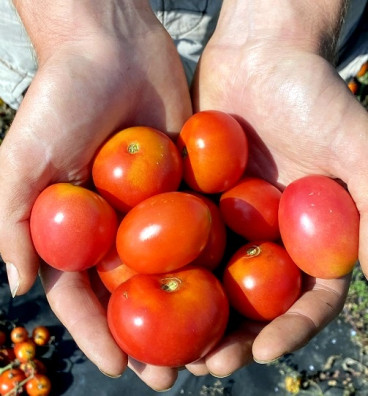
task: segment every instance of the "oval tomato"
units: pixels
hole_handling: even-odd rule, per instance
[[[313,175],[304,177],[293,182],[286,187],[280,200],[279,217],[280,232],[285,247],[296,264],[305,272],[314,277],[323,278],[336,278],[348,274],[353,268],[358,258],[359,230],[359,214],[354,202],[348,192],[337,182],[325,176],[317,175]]]
[[[209,198],[199,193],[191,191],[187,192],[196,196],[202,200],[209,208],[211,216],[211,226],[208,239],[204,249],[195,260],[190,264],[202,266],[212,271],[216,269],[220,264],[225,252],[227,237],[226,227],[219,209],[218,205]]]
[[[202,357],[212,350],[222,337],[226,329],[229,312],[228,301],[221,284],[211,272],[204,268],[188,266],[181,270],[166,274],[157,274],[153,275],[139,274],[131,278],[120,286],[112,293],[108,306],[108,323],[113,336],[120,347],[130,356],[142,362],[161,366],[178,367],[188,364]]]
[[[150,197],[136,206],[126,214],[118,229],[116,240],[117,250],[121,260],[135,271],[141,273],[161,273],[175,270],[193,261],[205,247],[209,236],[211,225],[211,215],[208,206],[199,198],[185,192],[167,192]]]
[[[246,177],[230,189],[224,192],[220,198],[220,209],[227,226],[235,232],[250,241],[259,240],[268,240],[273,241],[280,238],[278,219],[278,211],[281,194],[281,191],[271,184],[263,179],[252,177]]]
[[[125,129],[112,136],[99,150],[93,162],[92,173],[94,184],[101,195],[112,205],[121,212],[126,212],[143,200],[153,195],[164,192],[177,190],[183,177],[182,160],[176,146],[170,138],[162,132],[149,127],[139,126]]]
[[[286,312],[299,296],[301,291],[301,272],[283,247],[271,241],[264,241],[266,242],[248,243],[237,250],[230,260],[225,269],[223,279],[223,284],[231,305],[239,312],[246,317],[256,320],[265,321],[269,321]]]
[[[115,244],[110,250],[104,257],[96,266],[97,272],[102,282],[109,292],[112,293],[114,289],[134,275],[138,273],[122,262],[117,252]]]
[[[46,188],[37,198],[32,209],[30,223],[31,236],[36,250],[42,259],[51,266],[57,269],[67,271],[81,271],[93,266],[102,259],[114,242],[117,228],[117,216],[113,208],[100,196],[94,192],[80,186],[76,186],[68,183],[57,183]]]
[[[191,189],[206,193],[218,193],[226,190],[233,186],[243,175],[248,159],[248,143],[246,135],[240,124],[231,115],[218,111],[210,110],[196,113],[187,120],[183,126],[178,138],[177,145],[183,157],[184,175],[184,179]]]

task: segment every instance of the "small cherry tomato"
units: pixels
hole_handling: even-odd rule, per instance
[[[249,241],[260,240],[267,240],[274,241],[280,238],[278,219],[278,211],[281,195],[281,191],[271,184],[263,179],[252,177],[246,177],[233,187],[222,194],[220,198],[220,209],[225,222],[229,228]]]
[[[45,374],[47,371],[45,364],[40,360],[36,358],[33,359],[25,362],[21,363],[19,367],[22,369],[26,376],[27,377],[33,376],[35,373]]]
[[[342,186],[332,179],[318,174],[304,177],[293,182],[286,187],[281,197],[279,211],[279,223],[281,236],[286,249],[296,264],[306,273],[316,278],[337,278],[350,273],[358,259],[359,229],[359,214],[355,204],[350,195]]]
[[[48,187],[39,195],[34,204],[31,214],[30,223],[31,235],[35,248],[42,259],[48,264],[59,270],[68,271],[82,271],[97,264],[108,251],[114,242],[117,228],[117,216],[115,212],[105,199],[94,192],[80,186],[76,186],[68,183],[58,183]]]
[[[10,335],[11,340],[14,344],[25,341],[30,337],[26,328],[22,326],[17,326],[11,330]]]
[[[115,244],[110,250],[106,256],[96,265],[96,269],[99,276],[106,289],[112,293],[115,288],[128,279],[138,273],[122,262],[117,252]]]
[[[100,194],[117,209],[122,212],[126,212],[143,200],[153,195],[164,192],[177,190],[181,182],[183,170],[181,157],[176,146],[170,138],[162,132],[152,128],[143,126],[138,126],[125,129],[112,136],[101,148],[96,155],[92,169],[93,181]]]
[[[299,296],[301,291],[301,272],[283,247],[271,241],[264,242],[249,243],[241,247],[231,258],[225,269],[223,279],[223,284],[231,305],[239,312],[246,317],[252,319],[262,321],[269,321],[286,312]]]
[[[196,113],[187,120],[183,126],[178,138],[177,145],[183,157],[184,175],[184,179],[190,188],[197,191],[207,193],[218,193],[226,190],[232,187],[242,176],[246,167],[248,159],[248,142],[246,134],[240,124],[231,115],[218,111],[210,110]]]
[[[32,338],[36,345],[43,346],[49,343],[51,337],[50,332],[48,328],[44,326],[38,326],[34,328],[32,334]]]
[[[221,339],[226,329],[229,312],[228,302],[222,286],[214,274],[204,268],[189,265],[180,270],[165,274],[137,274],[122,284],[112,293],[108,306],[107,318],[109,327],[118,345],[130,356],[142,362],[159,366],[180,367],[197,360],[211,351]]]
[[[33,359],[36,355],[36,345],[32,339],[29,339],[22,342],[19,342],[14,345],[14,351],[16,358],[19,362],[27,362]]]
[[[211,215],[208,206],[199,198],[185,192],[168,192],[153,196],[143,201],[128,212],[122,221],[118,229],[116,241],[117,250],[121,260],[135,271],[141,273],[161,273],[175,270],[186,265],[195,259],[205,247],[209,236],[211,225]]]
[[[0,374],[0,396],[11,395],[16,395],[22,393],[22,387],[18,384],[21,384],[26,378],[25,374],[21,369],[17,368],[11,368],[6,370]]]
[[[1,329],[0,330],[0,347],[4,345],[6,343],[7,339],[7,332],[5,330]]]
[[[41,374],[37,373],[31,378],[27,381],[26,386],[26,391],[29,396],[46,396],[50,394],[51,390],[51,382],[49,378],[44,374]]]
[[[2,347],[0,350],[0,367],[3,367],[10,363],[16,359],[14,351],[15,350],[11,347]]]
[[[212,271],[216,269],[221,262],[225,252],[227,236],[226,227],[219,209],[218,205],[209,198],[199,193],[191,191],[187,192],[194,195],[202,200],[209,208],[211,215],[211,227],[209,236],[205,247],[203,250],[195,260],[190,263],[193,265],[197,265],[202,266]]]

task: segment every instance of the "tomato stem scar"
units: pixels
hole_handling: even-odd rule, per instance
[[[139,150],[139,143],[135,142],[129,144],[127,149],[130,154],[134,154],[138,152]]]
[[[162,290],[168,292],[173,292],[177,290],[180,286],[182,282],[179,278],[173,277],[169,277],[167,278],[163,278],[161,281],[162,284],[161,287]]]
[[[246,252],[246,254],[247,256],[252,257],[258,256],[261,252],[261,248],[258,246],[254,245],[254,246],[249,247]]]

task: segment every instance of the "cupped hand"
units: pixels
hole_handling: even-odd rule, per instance
[[[128,17],[120,10],[95,3],[95,7],[103,6],[103,13],[96,12],[92,17],[77,20],[80,30],[71,32],[72,39],[63,39],[63,35],[57,35],[57,45],[48,45],[44,53],[39,54],[39,69],[0,148],[0,252],[7,265],[12,294],[24,294],[32,286],[39,270],[39,259],[32,245],[29,230],[29,218],[32,205],[38,195],[47,185],[57,182],[86,183],[89,178],[91,161],[96,150],[110,134],[122,128],[135,125],[146,125],[158,128],[174,137],[191,113],[191,104],[186,80],[180,60],[172,41],[152,12],[149,5],[138,10],[139,16],[127,24]],[[92,290],[86,273],[61,273],[42,265],[41,275],[50,306],[88,357],[104,372],[110,375],[121,374],[128,358],[118,349],[107,328],[105,310]],[[155,376],[155,370],[141,369],[143,379],[157,389],[169,386],[177,373],[168,369],[165,375]],[[37,30],[47,38],[51,37],[41,30],[48,21],[47,17]],[[97,16],[102,16],[106,19],[99,25]]]
[[[247,173],[261,177],[282,188],[297,178],[310,174],[320,174],[339,179],[346,185],[355,202],[360,213],[360,246],[359,257],[363,271],[368,275],[368,163],[366,155],[368,148],[368,114],[352,95],[329,62],[322,57],[304,49],[270,38],[266,40],[249,39],[236,44],[236,40],[227,40],[215,32],[201,58],[193,87],[194,110],[217,109],[234,115],[245,128],[250,141],[250,155]],[[269,362],[304,345],[340,312],[343,306],[350,281],[348,276],[340,279],[327,280],[307,278],[306,289],[300,298],[288,312],[265,326],[245,323],[235,333],[229,334],[218,348],[203,360],[187,367],[193,372],[199,374],[211,372],[219,376],[227,375],[251,361],[251,353],[256,361]]]

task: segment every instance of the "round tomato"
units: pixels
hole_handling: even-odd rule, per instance
[[[19,362],[27,362],[33,359],[36,355],[36,346],[35,342],[31,339],[29,339],[22,342],[19,342],[14,345],[14,352],[16,357]]]
[[[119,286],[112,294],[109,302],[107,315],[109,327],[118,345],[130,356],[142,362],[159,366],[178,367],[188,364],[202,357],[212,350],[222,337],[227,325],[229,312],[228,301],[220,282],[211,272],[202,267],[186,266],[185,268],[171,273],[163,274],[138,274]]]
[[[161,273],[175,270],[193,261],[205,247],[209,236],[211,225],[211,215],[208,206],[199,198],[185,192],[167,192],[150,197],[136,206],[126,214],[118,229],[116,241],[117,250],[121,260],[135,271],[141,273]]]
[[[43,346],[47,344],[49,342],[51,337],[50,332],[48,328],[44,326],[38,326],[34,328],[32,334],[32,338],[36,345]]]
[[[222,194],[220,200],[220,209],[227,226],[235,232],[250,241],[259,240],[268,240],[273,241],[280,238],[278,219],[278,208],[281,195],[281,191],[271,184],[263,179],[251,177],[246,177],[233,187]]]
[[[358,258],[359,228],[359,214],[354,202],[349,194],[342,186],[332,179],[322,175],[310,175],[297,180],[288,185],[282,194],[279,211],[279,223],[282,240],[287,250],[294,261],[302,270],[313,277],[322,278],[336,278],[348,274],[353,268]]]
[[[49,378],[44,374],[36,373],[33,377],[28,380],[26,384],[26,391],[29,396],[46,396],[50,394],[51,390],[51,382]]]
[[[101,148],[95,157],[92,170],[93,180],[100,194],[104,197],[117,209],[122,212],[126,212],[143,200],[153,195],[164,192],[177,190],[181,182],[183,170],[181,157],[176,146],[170,138],[162,132],[149,127],[139,126],[125,129],[112,136]]]
[[[299,296],[301,291],[301,271],[295,264],[283,247],[271,241],[264,241],[266,242],[248,243],[237,250],[230,260],[225,269],[223,279],[223,284],[229,299],[231,305],[239,312],[246,317],[251,319],[263,321],[269,321],[286,312]]]
[[[27,340],[29,336],[27,329],[23,326],[16,326],[11,330],[10,335],[11,341],[15,344]]]
[[[243,175],[248,159],[248,143],[246,135],[240,124],[231,115],[218,111],[210,110],[196,113],[186,121],[178,137],[177,145],[183,157],[184,173],[184,179],[191,189],[206,193],[218,193],[226,190],[233,186]]]
[[[128,279],[138,273],[122,262],[117,252],[115,244],[110,250],[106,256],[96,265],[96,269],[99,276],[102,282],[107,289],[111,294],[115,288]]]
[[[35,202],[31,213],[30,224],[31,235],[36,251],[45,262],[57,269],[67,271],[82,271],[97,264],[108,251],[114,242],[117,228],[117,216],[113,208],[100,196],[94,192],[80,186],[76,186],[68,183],[57,183],[46,188],[38,197]]]
[[[189,193],[194,195],[201,199],[209,208],[211,215],[211,227],[207,243],[200,255],[190,264],[202,266],[212,271],[218,267],[224,255],[226,246],[227,234],[226,227],[219,209],[218,205],[209,198],[201,194],[191,191]]]
[[[21,388],[20,384],[27,378],[24,373],[21,369],[17,368],[12,368],[6,370],[0,374],[0,395],[4,396],[12,394],[16,395]]]

